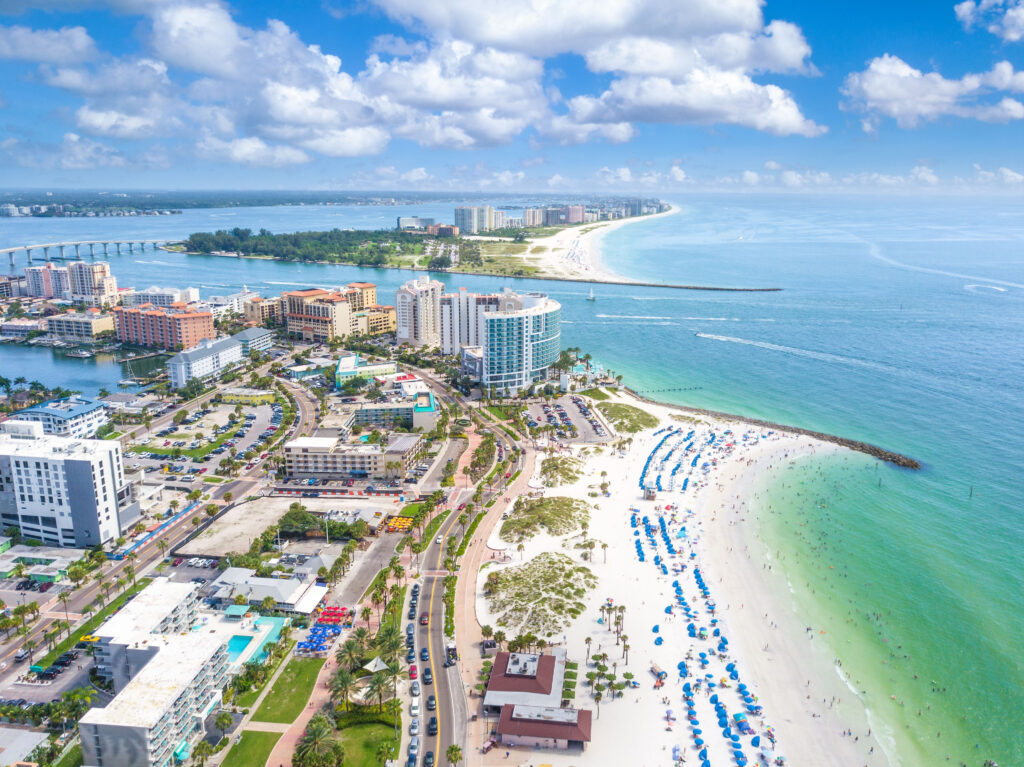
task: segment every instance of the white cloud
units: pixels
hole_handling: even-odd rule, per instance
[[[688,179],[686,172],[678,166],[674,165],[669,169],[669,178],[673,181],[681,183],[687,181]]]
[[[1007,184],[1016,185],[1024,183],[1024,175],[1005,167],[1001,167],[998,172],[1001,180]]]
[[[811,137],[823,134],[827,129],[804,117],[789,93],[775,85],[758,85],[746,74],[713,70],[695,70],[678,82],[662,77],[626,77],[613,81],[609,89],[598,97],[580,96],[569,101],[571,115],[579,122],[660,122],[705,124],[724,123],[736,124],[780,135],[796,134]]]
[[[771,171],[778,171],[782,169],[782,165],[776,161],[772,160],[767,160],[764,164],[765,169]]]
[[[504,170],[494,174],[494,180],[504,186],[511,186],[522,181],[525,177],[525,173],[522,171],[514,171]]]
[[[227,9],[215,2],[204,4],[169,5],[157,8],[153,16],[152,45],[158,55],[167,62],[202,74],[224,77],[236,76],[249,57],[245,55],[241,30],[231,17]]]
[[[354,157],[380,153],[385,149],[389,141],[389,134],[379,127],[367,126],[358,128],[332,129],[318,132],[311,137],[300,142],[302,147],[330,157]]]
[[[1015,72],[1010,62],[999,62],[989,72],[965,75],[958,79],[947,79],[937,72],[923,73],[890,53],[872,60],[865,71],[849,74],[842,89],[847,101],[843,106],[868,112],[868,121],[862,125],[868,133],[877,130],[877,115],[892,117],[901,127],[908,128],[944,116],[964,117],[989,122],[1004,122],[1024,118],[1024,103],[1007,96],[999,97],[997,91],[1024,92],[1024,72]]]
[[[995,172],[986,170],[978,164],[974,164],[975,175],[974,179],[977,183],[985,185],[1000,184],[1011,186],[1018,186],[1024,183],[1024,174],[1015,171],[1006,167],[1001,167]]]
[[[559,174],[556,173],[547,179],[546,183],[548,187],[555,188],[564,186],[568,183],[568,179],[565,178]]]
[[[930,167],[923,166],[915,166],[910,173],[910,179],[922,183],[933,186],[939,184],[939,178]]]
[[[91,134],[122,138],[136,139],[153,136],[161,130],[161,125],[153,113],[126,114],[115,110],[97,110],[87,106],[82,106],[76,113],[76,121],[80,129]]]
[[[401,179],[407,182],[416,184],[427,180],[433,178],[423,167],[418,167],[401,174]]]
[[[741,179],[744,184],[751,186],[755,186],[759,184],[761,180],[760,175],[756,172],[749,170],[745,170],[741,175]]]
[[[126,165],[126,160],[120,152],[113,148],[69,132],[63,138],[58,157],[58,163],[61,168],[73,170],[88,169],[98,167],[120,167]]]
[[[605,166],[598,170],[596,174],[599,180],[607,184],[630,184],[633,180],[633,175],[631,170],[627,167],[612,168]]]
[[[203,139],[199,145],[200,152],[205,156],[215,160],[226,160],[240,164],[271,167],[288,165],[306,162],[310,159],[307,154],[293,147],[278,145],[269,145],[258,137],[237,138],[229,141],[210,136]]]
[[[956,17],[963,25],[968,31],[975,26],[983,26],[989,32],[1008,42],[1017,42],[1024,39],[1024,0],[965,0],[954,6]]]
[[[88,60],[97,55],[95,44],[84,27],[79,26],[56,29],[34,29],[17,25],[0,27],[0,59],[11,59],[58,64],[76,63]]]
[[[759,72],[816,73],[809,59],[811,50],[798,26],[778,19],[765,24],[759,0],[591,0],[574,3],[536,2],[532,0],[506,0],[498,14],[493,7],[473,0],[373,0],[391,16],[440,40],[465,40],[474,44],[542,58],[573,52],[583,56],[592,72],[614,74],[610,87],[598,96],[581,95],[569,103],[569,115],[553,115],[540,126],[541,133],[562,143],[579,143],[598,137],[613,141],[629,140],[635,134],[631,122],[718,123],[737,124],[782,135],[818,136],[826,130],[803,116],[790,93],[775,85],[755,83],[749,75]],[[548,94],[550,103],[559,102],[557,94]],[[612,131],[601,129],[602,124],[614,126]]]

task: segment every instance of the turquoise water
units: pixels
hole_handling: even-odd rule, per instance
[[[1024,742],[1017,721],[1024,706],[1024,674],[1018,655],[1024,630],[1022,560],[1021,436],[1024,432],[1024,209],[1013,200],[932,200],[722,196],[682,200],[683,213],[621,228],[604,238],[604,259],[612,269],[635,278],[715,285],[783,287],[777,293],[712,293],[595,285],[596,302],[586,302],[589,285],[437,274],[448,286],[491,291],[505,286],[546,291],[564,305],[563,346],[580,346],[643,393],[663,400],[752,415],[872,442],[921,460],[921,472],[903,472],[856,455],[834,462],[809,462],[770,487],[766,535],[782,551],[802,609],[829,624],[845,669],[863,682],[868,702],[900,731],[903,764],[980,764],[985,757],[1007,765],[1024,765]],[[297,287],[370,280],[386,295],[411,275],[397,271],[148,253],[109,258],[121,284],[195,284],[205,296],[247,286],[267,294]],[[227,211],[157,219],[162,236],[182,236],[213,221],[282,231],[358,224],[359,216],[392,214],[394,209],[341,211],[308,207]],[[0,347],[0,371],[28,364]],[[7,222],[0,221],[0,244],[18,238]],[[69,218],[51,240],[75,231]],[[90,227],[121,226],[113,219],[87,222]],[[146,232],[150,221],[136,219],[130,225]]]
[[[289,618],[267,616],[258,618],[255,624],[260,627],[270,624],[272,629],[258,647],[253,656],[253,660],[259,663],[263,663],[266,659],[268,654],[266,647],[277,642],[280,638],[283,627],[288,624]]]
[[[228,658],[230,664],[235,664],[252,641],[253,637],[246,635],[233,635],[228,642]]]

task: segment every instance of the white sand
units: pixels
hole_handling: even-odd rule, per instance
[[[618,676],[631,671],[639,685],[613,701],[605,693],[589,747],[582,756],[516,751],[512,763],[665,765],[671,763],[673,746],[679,746],[686,765],[701,764],[683,700],[682,685],[710,673],[715,683],[728,676],[726,664],[735,663],[740,677],[763,708],[764,716],[747,716],[766,747],[766,726],[772,726],[777,739],[776,754],[785,756],[789,765],[884,767],[888,764],[878,743],[867,737],[868,725],[863,707],[836,670],[824,639],[799,622],[782,574],[771,569],[746,508],[765,472],[782,471],[797,454],[839,450],[836,446],[807,438],[696,416],[700,424],[672,420],[673,409],[625,399],[659,417],[663,427],[681,427],[683,432],[667,441],[659,456],[693,429],[695,446],[682,460],[674,490],[668,491],[668,474],[683,455],[686,443],[680,444],[661,472],[664,489],[655,501],[642,501],[638,481],[645,462],[663,436],[651,430],[637,434],[624,455],[607,448],[601,455],[587,455],[585,474],[575,485],[545,490],[546,494],[574,496],[595,504],[588,537],[610,545],[603,553],[599,542],[590,566],[600,583],[587,599],[587,611],[563,633],[570,659],[580,663],[576,706],[596,709],[586,678],[587,637],[591,637],[590,653],[609,652],[607,664]],[[710,695],[718,694],[730,717],[746,708],[732,680],[729,688],[696,692],[693,704],[712,767],[736,765],[730,742],[723,736]],[[712,618],[729,642],[724,658],[717,655],[718,639],[689,638],[686,618],[676,601],[673,581],[679,581],[684,597],[697,614],[693,622],[713,634]],[[611,629],[597,623],[604,601],[626,605],[624,632],[630,644],[628,665]],[[579,553],[563,540],[544,535],[526,543],[525,560],[543,551],[560,551],[578,559]],[[638,526],[646,562],[638,560],[629,508],[636,508],[655,528],[656,549]],[[696,585],[693,566],[699,567],[717,609],[712,616]],[[521,554],[511,547],[508,564],[492,563],[480,575],[477,592],[490,568],[519,565]],[[749,765],[761,763],[748,735],[739,742]],[[660,533],[658,515],[663,515],[677,556],[670,556]],[[612,497],[589,498],[606,471]],[[655,690],[652,662],[668,673],[665,686]],[[481,595],[476,610],[482,624],[493,620]],[[680,680],[676,664],[685,660],[690,676]],[[654,565],[655,554],[666,560],[667,577]],[[697,661],[702,651],[709,656],[707,669]],[[683,476],[690,476],[687,491],[679,492]],[[701,456],[695,469],[689,465],[699,449]],[[670,708],[676,720],[665,721]],[[676,537],[684,525],[686,538]],[[550,639],[561,645],[563,635]]]

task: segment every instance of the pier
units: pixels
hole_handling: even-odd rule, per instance
[[[117,254],[122,253],[122,247],[126,247],[129,253],[142,252],[148,244],[154,250],[160,245],[166,244],[170,240],[162,239],[125,239],[117,240],[70,241],[24,245],[0,249],[0,254],[8,254],[10,261],[10,266],[14,268],[16,254],[24,251],[29,264],[33,264],[33,252],[42,252],[42,260],[48,262],[55,261],[82,260],[82,249],[87,246],[89,258],[95,258],[97,248],[102,248],[102,256],[108,256],[112,246]],[[73,258],[67,251],[71,248],[75,249]]]

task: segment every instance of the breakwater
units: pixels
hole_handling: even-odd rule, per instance
[[[689,415],[703,415],[709,417],[732,420],[756,426],[810,437],[835,444],[876,458],[906,469],[917,470],[921,468],[920,462],[907,456],[867,443],[839,436],[750,417],[706,409],[688,407],[652,400],[627,387],[620,387],[638,400],[680,411]]]

